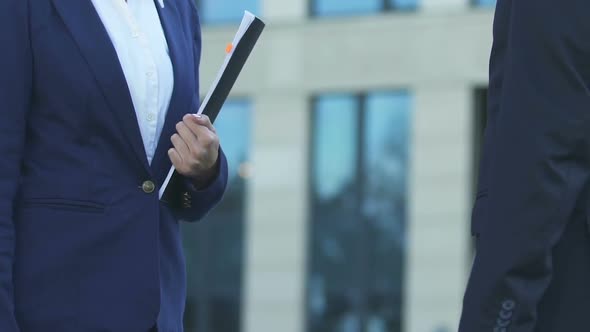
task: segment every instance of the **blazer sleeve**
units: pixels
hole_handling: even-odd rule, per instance
[[[171,205],[174,213],[177,219],[187,222],[197,222],[204,218],[222,199],[226,189],[228,180],[228,166],[226,156],[221,148],[219,151],[219,158],[217,162],[217,174],[213,181],[205,188],[195,188],[191,180],[187,178],[182,178],[182,183],[179,187],[180,191],[176,193],[175,202]]]
[[[0,39],[4,45],[0,53],[0,183],[0,331],[7,332],[18,332],[14,311],[14,304],[12,272],[15,250],[14,203],[23,155],[25,140],[26,117],[30,107],[32,92],[32,54],[29,34],[28,1],[18,0],[2,0],[0,4],[0,12],[4,13],[0,22]]]
[[[494,141],[493,136],[496,120],[499,116],[505,67],[508,39],[510,28],[510,0],[498,0],[494,19],[493,34],[494,39],[490,59],[489,79],[487,109],[487,119],[479,170],[477,195],[472,217],[472,235],[478,237],[485,218],[485,207],[489,190],[489,170],[491,163],[491,149]]]
[[[590,101],[588,89],[590,78],[590,21],[586,18],[590,5],[583,1],[567,1],[559,4],[560,15],[555,15],[555,2],[550,0],[505,0],[503,4],[511,6],[509,14],[510,26],[504,63],[499,112],[494,120],[487,178],[489,191],[486,203],[485,219],[477,245],[477,253],[464,301],[463,315],[460,328],[461,332],[507,331],[514,332],[534,332],[537,322],[537,308],[551,281],[553,269],[552,250],[560,239],[582,193],[588,187],[590,176]]]

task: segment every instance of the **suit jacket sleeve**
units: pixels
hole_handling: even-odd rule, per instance
[[[493,142],[493,137],[496,120],[499,116],[502,93],[508,38],[510,27],[510,0],[498,0],[493,30],[494,38],[490,59],[489,84],[488,89],[487,122],[480,164],[478,184],[478,189],[475,206],[473,210],[472,225],[472,235],[479,236],[484,219],[482,215],[485,213],[485,207],[489,190],[489,170],[491,162],[491,150]]]
[[[0,4],[0,11],[3,15],[0,21],[0,40],[4,45],[0,53],[0,187],[0,331],[11,332],[18,331],[14,310],[14,304],[12,272],[15,250],[14,205],[24,148],[26,121],[26,117],[30,107],[32,84],[32,54],[30,46],[28,14],[28,1],[18,0],[2,0]]]
[[[582,192],[587,187],[590,176],[590,99],[587,85],[590,80],[590,21],[586,18],[589,7],[585,1],[566,1],[559,4],[559,15],[555,15],[555,2],[548,0],[500,0],[499,6],[511,6],[504,14],[510,22],[505,40],[506,48],[500,63],[502,77],[498,97],[499,109],[493,120],[486,178],[489,192],[485,204],[485,214],[477,247],[477,254],[464,301],[464,309],[460,330],[467,332],[491,331],[534,332],[537,322],[537,308],[550,283],[552,275],[552,250],[560,238]]]
[[[214,180],[205,188],[195,188],[191,179],[182,177],[182,182],[178,188],[177,194],[175,202],[172,206],[177,219],[189,222],[194,222],[202,219],[220,202],[226,190],[228,179],[228,165],[224,152],[220,148],[219,153],[219,158],[217,164],[217,174]]]

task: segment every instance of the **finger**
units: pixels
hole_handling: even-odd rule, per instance
[[[195,153],[198,148],[198,140],[196,134],[183,122],[181,122],[177,124],[176,128],[178,133],[186,144],[187,144],[189,151]]]
[[[182,170],[184,166],[183,163],[182,157],[181,156],[177,150],[173,148],[172,148],[168,150],[168,155],[172,163],[177,170]]]
[[[216,132],[216,128],[213,125],[209,117],[209,116],[203,114],[201,115],[196,117],[197,122],[201,125],[206,127],[213,132]]]
[[[210,119],[207,115],[201,114],[199,115],[186,115],[184,119],[184,120],[192,122],[197,124],[201,126],[204,126],[213,132],[216,132],[216,128],[213,125]]]
[[[184,141],[179,134],[174,134],[171,138],[172,143],[174,147],[179,154],[183,161],[183,162],[188,161],[188,159],[190,155],[190,151],[187,144]]]
[[[198,146],[207,150],[211,148],[212,147],[216,148],[215,147],[219,145],[219,139],[216,133],[215,133],[211,131],[207,128],[203,126],[198,126],[195,129],[198,142]]]
[[[216,133],[212,131],[207,127],[203,125],[198,124],[194,119],[187,119],[184,123],[192,132],[194,134],[201,145],[206,145],[207,142],[209,142],[209,138],[216,136]]]

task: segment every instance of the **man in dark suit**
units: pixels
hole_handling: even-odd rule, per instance
[[[185,265],[180,234],[180,220],[197,221],[210,211],[223,195],[227,181],[227,163],[214,128],[206,117],[195,117],[199,103],[198,70],[201,48],[198,16],[192,0],[3,0],[0,4],[0,115],[0,332],[181,332],[186,288]],[[180,176],[165,202],[159,200],[158,192],[173,162]]]
[[[472,228],[477,240],[477,252],[465,297],[459,332],[590,332],[590,239],[588,233],[590,162],[590,43],[590,2],[583,0],[498,0],[494,28],[494,43],[491,57],[488,122],[481,168],[480,189],[473,213]]]

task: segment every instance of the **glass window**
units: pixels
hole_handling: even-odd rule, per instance
[[[355,284],[355,276],[350,271],[349,258],[356,253],[356,238],[359,230],[358,217],[354,214],[358,213],[358,140],[359,102],[356,97],[345,95],[332,95],[319,98],[315,103],[313,139],[313,185],[312,200],[313,226],[311,246],[311,273],[309,277],[309,307],[310,331],[339,331],[346,326],[353,327],[361,323],[355,309],[358,290],[350,287]]]
[[[403,273],[406,243],[406,220],[409,132],[409,120],[411,105],[411,100],[405,92],[398,93],[378,93],[367,95],[365,102],[364,140],[363,138],[364,152],[362,158],[363,165],[362,169],[363,189],[361,213],[365,228],[364,232],[367,243],[365,254],[366,277],[368,292],[367,323],[382,327],[373,331],[399,331],[401,324]]]
[[[496,0],[473,0],[474,5],[478,7],[495,7],[496,5]]]
[[[313,0],[313,6],[314,14],[318,16],[324,16],[348,14],[355,14],[372,13],[380,11],[383,5],[382,0]]]
[[[259,12],[259,0],[196,0],[200,11],[200,17],[203,23],[208,24],[213,23],[224,23],[239,22],[243,16],[245,9],[256,14]]]
[[[215,123],[229,166],[229,179],[228,190],[222,202],[206,219],[197,224],[183,224],[183,234],[187,267],[188,292],[185,314],[185,332],[240,332],[245,223],[246,213],[245,209],[246,187],[250,172],[249,157],[251,130],[250,121],[252,114],[251,105],[248,101],[232,100],[226,103]]]
[[[375,13],[388,10],[399,10],[416,9],[418,0],[311,0],[311,6],[312,14],[316,16],[329,16],[352,15]]]
[[[406,211],[409,133],[411,99],[406,92],[383,92],[359,96],[351,95],[325,95],[315,99],[313,114],[311,189],[311,206],[308,290],[308,332],[334,331],[339,332],[373,331],[378,332],[400,332],[401,328],[403,272],[406,242]]]
[[[314,157],[316,165],[314,172],[317,185],[316,194],[321,201],[328,201],[336,196],[352,183],[356,175],[355,162],[357,156],[355,130],[357,129],[358,105],[356,98],[344,95],[340,96],[335,95],[318,99],[317,103],[316,124],[323,124],[321,128],[316,128],[315,137],[317,144]]]
[[[420,0],[387,0],[388,2],[389,8],[391,8],[399,10],[409,10],[416,9],[418,6],[418,1]]]

